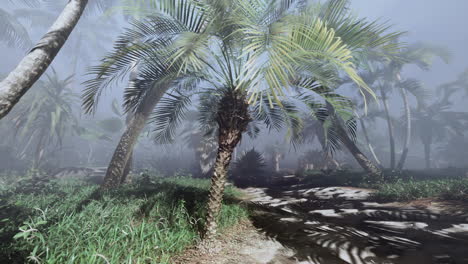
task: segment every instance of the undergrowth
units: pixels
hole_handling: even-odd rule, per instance
[[[468,201],[468,179],[433,179],[431,180],[406,180],[408,181],[399,180],[393,183],[385,183],[380,185],[377,192],[375,193],[374,197],[379,200],[390,201],[390,200],[397,201],[406,201],[424,198],[436,198],[448,200],[463,200]]]
[[[178,177],[166,179],[151,177],[147,175],[133,184],[102,194],[96,192],[97,186],[78,181],[28,181],[0,190],[0,263],[108,263],[169,263],[170,258],[198,240],[203,218],[209,185],[209,181],[182,177]],[[232,201],[239,193],[233,188],[226,188],[226,198],[219,220],[220,229],[233,225],[248,215],[246,209]]]
[[[389,170],[384,171],[384,175],[383,179],[375,180],[369,177],[364,176],[363,172],[355,171],[332,171],[328,172],[320,171],[306,171],[303,175],[302,183],[308,184],[315,187],[347,186],[378,189],[373,197],[377,200],[382,201],[408,201],[417,199],[428,198],[451,200],[459,200],[468,201],[468,179],[465,175],[465,170],[450,168],[449,169],[410,171],[397,172]]]

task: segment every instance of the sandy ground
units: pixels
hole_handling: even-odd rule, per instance
[[[182,254],[173,259],[173,264],[292,264],[298,263],[292,257],[293,253],[292,250],[286,248],[274,239],[269,238],[260,232],[247,220],[246,220],[220,234],[218,240],[211,244],[209,251],[196,247],[188,249]]]

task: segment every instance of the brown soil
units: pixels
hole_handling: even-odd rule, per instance
[[[178,256],[172,259],[171,263],[178,264],[268,264],[291,264],[298,263],[291,257],[294,253],[290,250],[285,248],[278,242],[267,237],[261,233],[252,225],[250,221],[246,220],[228,229],[218,236],[217,240],[206,246],[199,245],[188,249]]]

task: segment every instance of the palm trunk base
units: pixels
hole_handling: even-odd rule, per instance
[[[209,241],[215,238],[217,231],[217,219],[221,210],[224,190],[226,182],[228,168],[235,148],[240,141],[243,133],[247,128],[250,119],[248,111],[248,105],[244,96],[234,91],[226,93],[220,102],[217,116],[218,130],[218,151],[214,167],[214,171],[211,179],[211,183],[208,200],[205,227],[203,239]]]

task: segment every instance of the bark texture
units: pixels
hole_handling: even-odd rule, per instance
[[[217,122],[219,127],[218,136],[218,151],[214,167],[214,171],[211,179],[211,183],[208,200],[204,239],[209,241],[215,237],[217,229],[217,220],[222,204],[224,190],[226,181],[227,171],[229,165],[235,148],[240,141],[243,133],[247,128],[250,118],[248,110],[248,103],[243,95],[233,91],[230,91],[225,94],[220,103],[217,116]]]
[[[104,181],[101,188],[108,189],[117,187],[122,183],[124,171],[133,151],[133,149],[137,141],[139,136],[144,128],[148,119],[157,103],[158,103],[167,90],[169,86],[168,84],[163,84],[154,87],[146,96],[131,118],[119,142],[113,155],[105,176]]]
[[[131,154],[130,152],[130,156],[126,164],[123,172],[122,175],[121,179],[120,184],[123,184],[131,181],[132,180],[128,178],[128,176],[133,167],[133,150]]]
[[[388,99],[383,87],[381,89],[382,100],[386,117],[388,129],[389,136],[390,152],[390,168],[393,169],[395,168],[395,147],[394,130],[390,115],[388,103]]]
[[[404,88],[400,88],[400,90],[404,105],[405,116],[406,128],[405,139],[402,154],[398,163],[397,168],[398,170],[402,170],[404,166],[405,161],[406,161],[411,141],[411,128],[412,130],[411,121],[411,112],[408,100],[407,92]]]
[[[66,41],[79,20],[89,0],[69,0],[63,11],[48,31],[42,38],[24,58],[18,65],[0,84],[0,119],[6,116],[20,99],[32,86],[41,76],[46,70],[60,50]]]
[[[374,178],[378,178],[382,177],[382,171],[369,160],[359,149],[356,145],[354,141],[350,138],[347,132],[343,127],[341,124],[337,124],[337,131],[343,143],[353,156],[360,165],[365,171],[367,173],[372,177]]]

